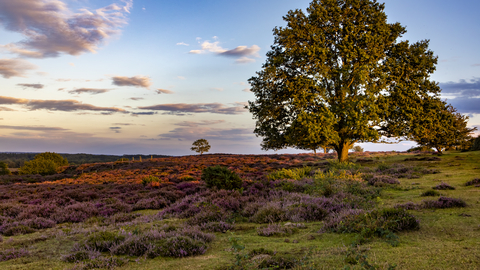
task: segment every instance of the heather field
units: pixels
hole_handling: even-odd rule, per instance
[[[480,151],[460,152],[455,151],[439,156],[429,153],[351,153],[349,163],[336,163],[336,154],[260,155],[228,155],[216,154],[97,163],[63,167],[54,175],[0,175],[0,269],[303,269],[478,269],[480,264]]]

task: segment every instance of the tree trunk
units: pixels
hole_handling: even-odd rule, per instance
[[[442,150],[442,148],[440,147],[436,147],[436,149],[438,153],[438,155],[443,155]]]
[[[326,147],[324,147],[323,151],[324,149],[324,153],[328,153],[328,148]]]
[[[313,149],[314,153],[315,157],[316,155],[316,149]]]
[[[339,162],[347,162],[348,160],[348,150],[350,149],[351,143],[345,142],[341,143],[334,149],[337,151],[337,154]]]

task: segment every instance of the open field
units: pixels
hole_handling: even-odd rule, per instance
[[[442,156],[395,153],[367,153],[351,154],[352,164],[344,165],[333,162],[335,155],[210,155],[160,158],[151,160],[89,164],[68,167],[60,174],[53,176],[1,176],[0,181],[0,269],[193,269],[434,269],[479,269],[480,262],[480,151],[468,152],[448,152]],[[243,181],[242,189],[231,191],[208,188],[201,179],[202,169],[216,165],[224,166],[238,174]]]

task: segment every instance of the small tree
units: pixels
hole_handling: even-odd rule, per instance
[[[36,155],[33,160],[25,162],[23,166],[19,170],[19,174],[33,174],[48,175],[55,174],[58,167],[64,166],[68,166],[68,161],[60,155],[56,153],[52,152],[47,152]]]
[[[195,151],[201,155],[205,152],[208,152],[211,147],[206,139],[199,139],[195,141],[194,141],[191,148],[192,151]]]
[[[356,145],[351,149],[355,152],[364,152],[364,150],[361,146],[357,145]]]
[[[0,175],[10,175],[11,173],[12,172],[8,169],[8,165],[4,162],[0,162]]]
[[[413,132],[411,138],[421,146],[423,146],[436,149],[439,154],[442,154],[442,150],[460,146],[471,139],[471,133],[477,129],[467,127],[468,116],[464,116],[458,112],[455,108],[438,99],[434,99],[432,98],[430,102],[424,102],[423,110],[419,115],[418,120],[412,124],[412,130]]]

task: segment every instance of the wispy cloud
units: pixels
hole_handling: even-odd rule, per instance
[[[132,112],[131,115],[133,116],[148,115],[154,115],[158,113],[155,112]]]
[[[225,120],[203,120],[199,122],[187,121],[185,121],[177,123],[174,125],[190,127],[195,127],[207,125],[213,125],[223,123],[225,123]]]
[[[210,89],[221,92],[225,90],[224,89],[219,87],[214,87]]]
[[[178,42],[180,43],[176,43],[176,45],[188,46],[190,45],[184,42]]]
[[[144,76],[124,77],[126,76],[116,76],[112,77],[112,82],[114,85],[121,86],[130,86],[146,88],[148,89],[151,85],[151,81],[150,77]]]
[[[25,88],[29,88],[40,89],[44,88],[44,85],[42,84],[17,84],[17,85],[22,87]]]
[[[0,75],[5,78],[18,77],[26,77],[26,73],[30,70],[36,69],[37,67],[29,62],[25,60],[19,59],[0,59]],[[0,17],[0,23],[1,21],[1,15]]]
[[[76,89],[68,91],[68,93],[73,94],[82,94],[84,93],[94,95],[98,94],[105,93],[111,90],[112,89],[103,89],[85,88],[78,88],[80,89]]]
[[[87,9],[81,9],[79,13],[75,13],[68,9],[65,3],[58,0],[1,0],[0,5],[0,18],[5,29],[22,34],[25,39],[19,42],[5,45],[4,49],[21,56],[35,58],[56,57],[62,54],[79,55],[86,52],[95,52],[104,40],[120,32],[119,28],[127,23],[126,14],[132,6],[132,0],[123,0],[123,5],[115,4],[91,11]]]
[[[245,112],[244,106],[239,104],[235,104],[234,106],[227,106],[223,104],[219,103],[199,103],[193,104],[179,103],[174,104],[163,104],[155,105],[151,106],[139,107],[139,109],[164,111],[171,114],[192,113],[205,113],[228,114],[240,114]]]
[[[0,96],[0,104],[5,105],[21,105],[26,108],[30,110],[40,110],[42,109],[52,111],[63,111],[67,112],[76,111],[97,111],[113,113],[114,112],[127,112],[123,109],[114,107],[100,107],[89,104],[86,104],[76,100],[45,100],[23,99],[10,97]]]
[[[214,53],[217,55],[237,58],[236,62],[241,64],[246,63],[255,62],[255,59],[250,57],[259,57],[258,51],[260,51],[260,47],[256,45],[249,46],[239,46],[231,50],[227,49],[221,47],[219,41],[211,42],[205,41],[200,44],[201,48],[200,50],[190,50],[189,53],[192,54],[204,54],[210,52]]]
[[[0,111],[17,111],[15,110],[7,107],[1,106],[0,106]]]
[[[167,139],[184,140],[193,141],[199,138],[204,138],[208,140],[224,140],[241,141],[254,139],[255,137],[252,129],[240,128],[226,129],[222,129],[206,127],[200,127],[196,126],[194,127],[184,127],[176,128],[166,133],[159,134],[158,137],[163,140]]]
[[[442,89],[442,93],[448,93],[448,95],[452,95],[458,97],[480,97],[480,78],[473,78],[475,79],[467,80],[461,80],[457,82],[451,82],[453,81],[443,83],[439,83],[439,85]]]
[[[110,127],[108,128],[116,133],[120,133],[122,128],[120,127]]]
[[[145,98],[139,97],[132,97],[128,99],[132,100],[137,101],[139,100],[143,100]]]
[[[162,89],[160,89],[160,88],[155,91],[159,94],[173,94],[174,92],[170,90]]]
[[[54,127],[36,126],[18,126],[4,125],[0,125],[0,128],[3,129],[21,130],[36,131],[42,131],[46,132],[55,131],[65,131],[69,129],[66,129],[58,127]]]

